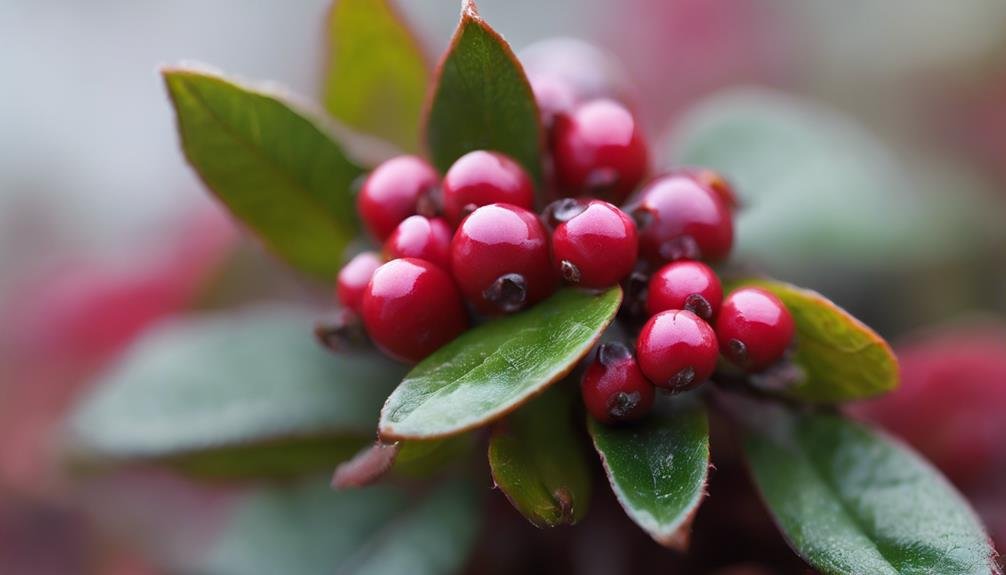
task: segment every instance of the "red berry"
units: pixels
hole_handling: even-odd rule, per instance
[[[420,211],[431,212],[428,208],[431,193],[438,183],[438,176],[433,167],[419,157],[406,155],[387,160],[372,171],[363,183],[357,199],[357,208],[364,223],[371,234],[380,241],[384,241],[404,219]]]
[[[477,209],[462,222],[451,243],[451,268],[464,296],[483,314],[509,313],[540,301],[552,293],[557,280],[552,272],[546,231],[534,213],[520,207],[507,204],[492,204]]]
[[[655,315],[646,322],[637,340],[637,356],[642,371],[655,385],[677,391],[691,389],[708,379],[714,371],[718,354],[716,334],[708,324],[692,312],[684,310],[666,310]]]
[[[599,99],[578,106],[571,113],[559,115],[555,121],[552,138],[552,150],[556,181],[561,192],[567,196],[591,195],[603,197],[617,203],[622,202],[642,180],[648,168],[648,148],[637,121],[625,107],[611,100]]]
[[[726,258],[730,251],[733,241],[733,228],[732,215],[717,193],[690,176],[672,173],[653,180],[640,191],[629,209],[637,223],[640,240],[640,252],[642,257],[654,264],[683,259],[717,261]]]
[[[727,179],[720,173],[711,169],[699,167],[687,167],[676,170],[676,172],[693,178],[700,183],[706,186],[716,193],[724,204],[732,211],[740,207],[740,203],[737,197],[733,187]]]
[[[456,160],[445,175],[443,183],[443,194],[444,214],[452,224],[456,225],[477,207],[495,203],[506,203],[532,210],[534,202],[534,189],[532,181],[520,164],[504,154],[488,151],[473,151]]]
[[[430,219],[419,215],[415,215],[407,218],[401,222],[385,243],[384,252],[388,259],[392,259],[408,257],[426,260],[439,266],[445,270],[449,270],[449,254],[452,231],[444,219],[440,218]]]
[[[364,294],[362,305],[362,313],[364,324],[371,339],[387,354],[403,361],[418,362],[466,330],[469,323],[459,293],[448,273],[428,261],[412,258],[403,258],[390,261],[376,270]]]
[[[721,351],[726,358],[739,367],[752,372],[762,371],[781,359],[793,340],[795,327],[791,313],[777,296],[761,288],[741,288],[728,295],[724,301],[716,325],[716,331]]]
[[[710,267],[700,262],[686,261],[677,261],[663,266],[650,280],[646,298],[647,312],[651,315],[667,310],[681,309],[690,311],[707,321],[711,320],[718,312],[722,299],[722,287],[718,278]]]
[[[588,412],[599,422],[607,424],[639,420],[650,412],[654,403],[655,391],[653,384],[645,378],[630,350],[624,344],[613,342],[604,344],[600,347],[596,358],[586,370],[581,380],[582,397]]]
[[[573,88],[557,76],[549,74],[529,74],[528,78],[543,121],[546,126],[551,126],[558,114],[567,112],[573,108],[577,102],[577,98]]]
[[[337,278],[337,298],[343,307],[360,314],[363,295],[370,280],[376,270],[382,265],[383,261],[376,252],[362,252],[350,260],[340,271]]]
[[[635,225],[629,217],[615,206],[600,200],[580,202],[581,208],[579,212],[557,226],[552,236],[553,260],[562,277],[571,283],[590,288],[604,288],[614,285],[630,273],[635,265],[638,249]]]
[[[632,100],[636,90],[632,85],[628,74],[617,57],[597,46],[578,39],[563,37],[558,37],[538,41],[522,49],[518,57],[529,77],[545,75],[553,77],[569,86],[579,100],[603,97],[609,97],[621,100]]]

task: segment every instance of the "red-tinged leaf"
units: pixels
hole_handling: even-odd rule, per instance
[[[895,389],[900,379],[898,361],[888,343],[872,329],[819,293],[781,282],[766,280],[745,280],[730,284],[729,291],[746,285],[763,288],[777,295],[791,312],[796,326],[796,352],[793,360],[799,372],[780,393],[799,400],[816,403],[836,403],[873,397]]]
[[[413,439],[426,440],[455,435],[492,422],[508,414],[568,374],[590,349],[614,318],[621,301],[621,290],[617,286],[601,294],[595,294],[571,288],[561,290],[551,297],[522,312],[488,322],[463,334],[418,364],[388,398],[381,412],[379,434],[386,440]]]
[[[352,183],[364,170],[334,138],[334,131],[279,95],[242,86],[219,75],[190,68],[168,68],[163,71],[164,80],[175,111],[183,150],[189,162],[207,186],[237,218],[258,234],[271,250],[295,267],[322,279],[333,278],[343,263],[343,250],[356,233],[357,223],[351,192]]]
[[[537,106],[530,85],[518,60],[505,40],[480,17],[473,0],[464,0],[460,22],[449,48],[437,68],[425,125],[426,146],[436,167],[445,172],[457,158],[470,151],[482,149],[499,151],[515,158],[541,185],[544,135]]]
[[[705,406],[692,394],[682,396],[662,397],[648,418],[634,425],[612,426],[601,424],[591,418],[588,427],[616,497],[629,517],[661,544],[674,549],[686,549],[688,544],[692,520],[704,497],[709,466],[709,429]]]

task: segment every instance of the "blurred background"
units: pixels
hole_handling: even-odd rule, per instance
[[[552,36],[571,36],[602,46],[622,62],[626,90],[649,132],[657,168],[698,163],[720,169],[735,182],[744,203],[736,260],[827,294],[894,342],[904,367],[904,387],[897,394],[854,410],[909,440],[946,471],[983,515],[1001,549],[1006,543],[1006,276],[1006,4],[998,0],[891,0],[887,2],[807,0],[481,0],[481,14],[518,50]],[[326,288],[304,283],[240,233],[202,188],[182,157],[157,66],[193,59],[246,79],[274,81],[305,97],[319,98],[324,50],[324,19],[330,0],[268,1],[0,0],[0,67],[6,72],[0,102],[0,454],[0,574],[256,573],[223,558],[240,554],[243,529],[281,547],[285,542],[256,532],[248,497],[283,497],[225,485],[198,486],[170,473],[146,471],[83,479],[68,469],[60,455],[64,414],[143,331],[170,317],[237,308],[261,301],[326,302]],[[522,524],[496,493],[489,505],[505,517],[497,528],[511,552],[480,538],[469,572],[503,572],[505,555],[529,572],[628,573],[629,558],[591,556],[591,544],[628,525],[602,497],[581,535],[540,533]],[[773,554],[780,541],[767,542],[762,550],[741,526],[725,533],[712,510],[696,524],[698,555],[713,553],[724,534],[749,542],[708,569],[725,573],[800,572],[802,568]],[[411,0],[398,3],[432,59],[443,51],[458,20],[455,0]],[[308,509],[324,509],[323,491],[297,494]],[[569,558],[543,560],[545,543],[567,546]],[[321,553],[321,548],[282,547],[276,556]],[[647,559],[678,561],[670,551],[650,550]],[[729,463],[718,473],[729,490]]]

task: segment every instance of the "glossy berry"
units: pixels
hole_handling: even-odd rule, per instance
[[[542,120],[546,127],[550,127],[558,115],[569,111],[577,104],[577,97],[572,87],[559,77],[551,74],[529,74],[528,77]]]
[[[559,273],[567,282],[585,287],[598,289],[615,285],[631,272],[636,262],[638,247],[635,225],[631,219],[617,207],[601,200],[581,201],[581,210],[556,226],[552,236],[553,262]]]
[[[732,211],[740,207],[740,203],[737,197],[734,189],[730,182],[720,173],[712,169],[699,167],[687,167],[676,170],[677,173],[693,178],[701,184],[706,186],[716,193],[727,207]]]
[[[711,268],[701,262],[687,261],[676,261],[664,266],[654,274],[650,280],[646,296],[647,311],[651,316],[666,310],[682,309],[690,311],[708,322],[717,314],[722,301],[722,287],[718,278]]]
[[[413,258],[403,258],[390,261],[376,270],[364,294],[362,305],[362,316],[368,334],[378,347],[394,358],[409,362],[418,362],[465,331],[469,325],[459,292],[447,272],[429,262]]]
[[[479,312],[486,314],[510,313],[537,302],[551,294],[555,287],[556,279],[551,266],[546,231],[534,213],[522,208],[508,204],[492,204],[477,209],[462,222],[451,243],[451,269],[464,296]]]
[[[409,257],[423,259],[435,264],[445,270],[449,270],[449,255],[452,230],[443,218],[428,218],[418,215],[408,217],[402,221],[384,244],[384,253],[388,259]]]
[[[690,311],[682,310],[667,310],[659,313],[650,318],[643,327],[637,341],[637,355],[641,370],[655,385],[677,391],[691,389],[708,379],[714,371],[718,354],[716,334],[706,322]]]
[[[438,174],[427,162],[416,156],[404,155],[386,161],[373,170],[365,180],[357,198],[358,211],[369,232],[378,240],[383,242],[405,218],[417,213],[425,213],[432,216],[431,195],[438,183]]]
[[[534,189],[532,181],[524,169],[515,161],[504,154],[488,151],[473,151],[456,160],[446,173],[443,183],[443,205],[445,217],[455,226],[475,208],[494,203],[506,203],[532,210],[534,202]]]
[[[762,371],[781,359],[793,340],[795,328],[791,313],[777,296],[761,288],[741,288],[726,296],[716,323],[716,331],[721,351],[726,358],[739,367],[751,372]]]
[[[382,259],[376,252],[362,252],[350,260],[340,271],[337,277],[337,298],[343,307],[356,313],[360,313],[363,295],[370,280],[374,273],[383,263]]]
[[[599,349],[596,358],[585,371],[581,380],[581,389],[583,400],[588,412],[599,422],[607,424],[639,420],[650,412],[654,402],[655,390],[653,384],[645,378],[630,350],[624,344],[614,342],[603,344]]]
[[[625,107],[611,100],[599,99],[579,105],[569,113],[559,115],[555,120],[551,142],[556,183],[561,193],[566,196],[586,195],[604,198],[616,203],[622,202],[642,180],[648,168],[648,147],[635,118]]]
[[[715,262],[727,257],[733,244],[733,229],[732,214],[716,192],[692,177],[678,173],[673,173],[656,178],[640,190],[629,209],[638,226],[641,256],[653,264],[685,259]]]

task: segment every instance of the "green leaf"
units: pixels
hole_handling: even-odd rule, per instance
[[[572,394],[558,387],[553,387],[497,425],[491,437],[488,454],[493,479],[517,510],[536,527],[552,527],[565,524],[574,525],[583,518],[588,508],[591,486],[589,469],[578,429],[574,428],[572,418]]]
[[[216,75],[183,68],[167,68],[162,73],[175,110],[183,150],[188,160],[207,186],[237,218],[258,234],[271,250],[297,268],[323,279],[333,279],[341,266],[344,248],[354,236],[357,226],[350,188],[352,183],[363,171],[321,127],[278,96],[246,88]]]
[[[743,286],[757,286],[776,294],[792,313],[797,330],[795,362],[803,371],[803,377],[781,393],[799,400],[818,403],[836,403],[866,398],[882,394],[896,388],[900,380],[897,358],[887,342],[869,327],[820,294],[781,282],[761,280],[745,280],[729,286],[730,290]]]
[[[986,214],[1000,213],[960,181],[945,183],[947,168],[938,178],[897,162],[894,154],[865,126],[838,111],[817,103],[765,89],[733,89],[706,99],[676,122],[666,166],[688,164],[707,166],[724,172],[736,185],[744,205],[737,222],[736,255],[757,261],[775,274],[810,279],[858,274],[933,261],[958,254],[995,226],[1002,227]]]
[[[516,159],[541,186],[542,179],[543,131],[536,102],[523,69],[509,46],[478,14],[473,0],[464,0],[460,22],[449,48],[438,67],[425,129],[427,146],[434,165],[445,172],[456,159],[468,152],[481,149],[496,150]]]
[[[834,415],[791,412],[780,406],[759,405],[749,400],[737,405],[747,422],[744,446],[753,476],[769,509],[792,547],[812,565],[826,574],[955,575],[987,575],[1000,572],[994,561],[995,553],[982,526],[966,502],[931,465],[902,444],[864,426]]]
[[[517,314],[492,321],[469,331],[425,359],[412,370],[390,396],[382,409],[379,430],[383,439],[428,439],[456,434],[486,424],[507,414],[570,372],[591,347],[614,317],[621,302],[621,289],[616,287],[598,296],[570,288],[562,290],[547,300]]]
[[[687,548],[693,518],[704,496],[709,466],[709,429],[705,406],[692,394],[680,396],[660,396],[652,414],[644,421],[630,426],[606,426],[588,417],[588,428],[616,497],[628,515],[660,544],[677,549]]]
[[[405,370],[374,352],[335,356],[321,349],[310,333],[315,313],[304,308],[262,307],[235,314],[190,318],[164,324],[143,336],[76,411],[70,424],[75,449],[98,460],[156,462],[170,464],[202,475],[231,476],[290,474],[313,469],[329,469],[372,439],[376,412]]]
[[[419,129],[429,75],[428,64],[416,39],[388,0],[335,0],[328,18],[328,59],[324,95],[325,108],[336,118],[359,131],[383,138],[410,152],[416,151],[419,145]]]
[[[324,573],[339,575],[378,575],[402,573],[413,575],[446,575],[459,571],[473,546],[478,524],[478,506],[470,485],[452,483],[445,485],[422,500],[412,502],[403,490],[383,486],[344,492],[333,492],[321,481],[293,487],[257,491],[241,504],[218,540],[212,547],[199,572],[217,575],[313,575]]]

